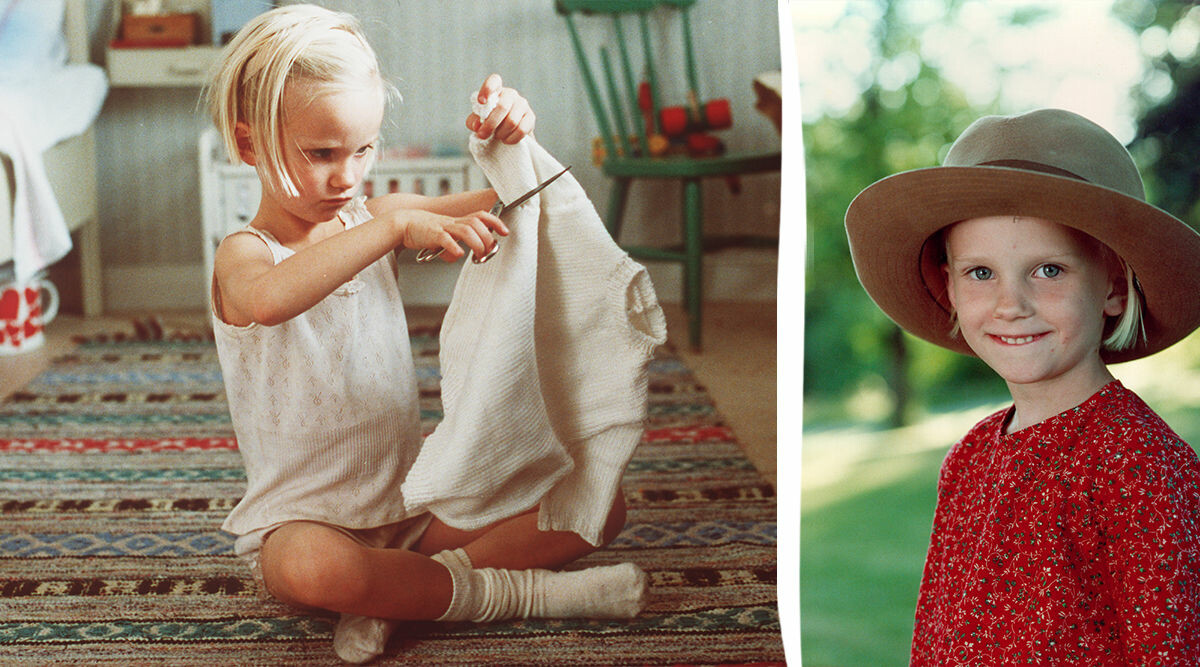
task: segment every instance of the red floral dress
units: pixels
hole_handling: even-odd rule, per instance
[[[1139,397],[1115,381],[1077,407],[1008,436],[1003,433],[1011,408],[984,419],[950,450],[941,471],[933,531],[918,600],[911,657],[912,665],[1200,665],[1200,464],[1195,453]]]

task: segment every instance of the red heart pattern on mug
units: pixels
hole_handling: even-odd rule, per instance
[[[35,278],[25,285],[9,283],[0,287],[0,353],[7,354],[19,353],[39,347],[42,342],[42,335],[47,321],[46,314],[52,320],[57,312],[58,298],[57,291],[52,284],[42,278]]]
[[[17,318],[20,298],[18,292],[14,289],[5,289],[0,297],[0,320],[14,320]]]

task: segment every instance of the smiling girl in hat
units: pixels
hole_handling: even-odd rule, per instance
[[[868,187],[851,204],[845,216],[852,257],[862,284],[881,309],[908,332],[945,347],[979,357],[1006,381],[1014,405],[981,421],[949,451],[941,472],[933,530],[917,606],[911,660],[913,665],[984,664],[1200,664],[1200,464],[1194,451],[1133,393],[1112,377],[1106,364],[1144,357],[1179,341],[1200,324],[1200,235],[1172,216],[1146,203],[1140,177],[1127,151],[1106,130],[1071,112],[1048,109],[1011,117],[985,117],[968,128],[953,145],[943,166],[895,174]]]

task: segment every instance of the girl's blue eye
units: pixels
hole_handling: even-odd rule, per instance
[[[989,280],[992,276],[992,270],[985,267],[977,267],[970,270],[970,275],[977,280]]]
[[[1044,278],[1054,278],[1061,274],[1062,270],[1059,266],[1051,264],[1040,266],[1039,270]]]

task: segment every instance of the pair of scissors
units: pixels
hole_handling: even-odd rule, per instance
[[[568,166],[561,171],[550,177],[510,203],[506,204],[499,200],[494,205],[489,213],[500,217],[519,206],[567,172],[572,167]],[[418,251],[416,258],[417,263],[426,263],[438,257],[444,252],[444,248],[431,249],[423,248]],[[491,259],[499,249],[499,240],[493,237],[495,241],[492,249],[482,257],[475,257],[472,251],[472,263],[481,264]]]

